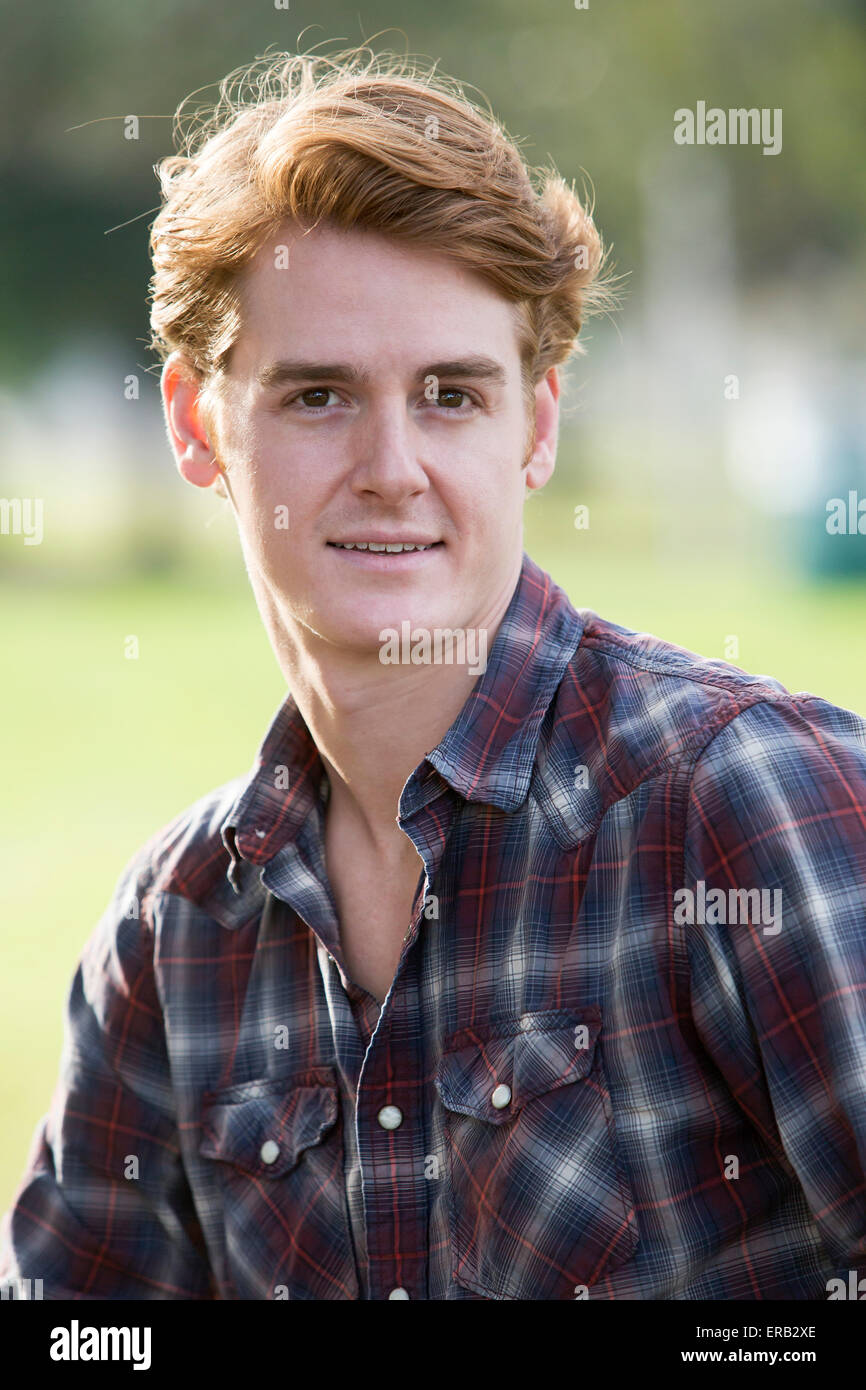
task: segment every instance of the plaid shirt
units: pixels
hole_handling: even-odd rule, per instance
[[[46,1299],[827,1299],[829,1280],[866,1268],[866,723],[853,713],[580,611],[525,553],[519,582],[481,675],[454,724],[404,784],[398,820],[425,863],[398,969],[383,1007],[346,977],[322,844],[328,784],[317,749],[290,695],[277,713],[251,772],[201,799],[150,840],[127,865],[71,982],[61,1077],[3,1231],[0,1275],[42,1280]]]

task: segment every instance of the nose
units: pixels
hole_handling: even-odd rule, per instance
[[[351,478],[352,489],[356,494],[374,493],[390,505],[395,505],[416,494],[425,492],[430,485],[423,459],[423,437],[410,416],[405,398],[394,395],[376,402],[359,422]]]

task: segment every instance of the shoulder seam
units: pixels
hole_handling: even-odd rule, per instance
[[[710,671],[703,673],[699,670],[671,670],[665,663],[650,658],[636,659],[632,653],[621,646],[614,636],[589,636],[583,637],[573,659],[577,658],[582,647],[590,646],[622,661],[636,669],[645,670],[674,679],[688,680],[694,683],[718,688],[726,693],[732,693],[732,687],[739,688],[743,675],[756,684],[759,689],[767,692],[762,696],[757,696],[753,703],[763,700],[769,702],[799,698],[788,691],[777,691],[763,684],[758,676],[753,676],[746,672],[739,672],[735,675],[728,676],[723,672]]]
[[[683,831],[683,851],[685,857],[685,851],[688,833],[688,821],[692,796],[693,784],[698,765],[704,755],[719,736],[734,723],[737,718],[761,704],[776,705],[778,701],[758,699],[742,708],[730,719],[710,731],[709,735],[702,745],[691,754],[691,768],[685,788],[685,801]],[[793,702],[799,698],[789,694],[785,698]]]

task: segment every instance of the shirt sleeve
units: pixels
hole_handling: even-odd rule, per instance
[[[736,716],[711,740],[693,767],[686,817],[683,887],[694,894],[694,920],[683,925],[690,965],[692,1013],[700,1036],[740,1106],[779,1158],[794,1170],[837,1278],[866,1272],[866,721],[811,694],[758,704]],[[758,889],[764,896],[750,898],[751,912],[741,913],[730,891]],[[688,914],[689,899],[679,896],[680,907]]]
[[[0,1228],[0,1280],[14,1298],[21,1281],[30,1280],[30,1292],[16,1295],[52,1299],[208,1299],[216,1295],[180,1152],[162,1010],[153,972],[153,936],[143,889],[146,871],[139,853],[123,870],[110,902],[83,951],[68,994],[60,1072],[49,1110],[34,1134],[23,1180]]]

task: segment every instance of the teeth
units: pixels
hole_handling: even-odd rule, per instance
[[[372,543],[348,543],[344,544],[336,543],[337,548],[356,549],[363,551],[399,553],[417,550],[423,551],[433,547],[429,545],[399,544],[388,544]]]

